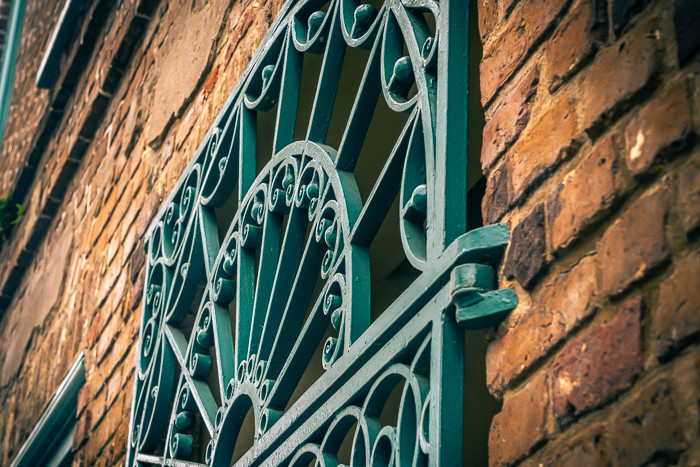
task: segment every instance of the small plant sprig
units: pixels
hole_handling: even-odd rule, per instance
[[[0,198],[0,244],[5,241],[6,241],[13,226],[19,223],[25,215],[25,209],[23,205],[16,203],[13,204],[9,197]]]

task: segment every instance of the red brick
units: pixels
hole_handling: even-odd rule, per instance
[[[667,190],[665,186],[660,186],[645,194],[624,211],[618,220],[608,228],[598,246],[603,291],[609,295],[618,295],[633,283],[645,278],[653,269],[663,263],[671,255],[664,231],[667,215]]]
[[[561,85],[563,81],[567,79],[584,65],[597,49],[600,44],[607,36],[607,25],[605,3],[596,1],[583,1],[569,13],[564,21],[557,29],[551,40],[547,41],[546,52],[550,81],[550,90],[553,91]]]
[[[217,82],[218,78],[219,68],[218,64],[210,73],[209,77],[206,84],[204,92],[205,99],[210,95],[214,88]]]
[[[520,8],[512,14],[502,29],[501,34],[486,48],[480,67],[482,104],[486,105],[493,97],[498,89],[509,79],[546,32],[554,25],[568,4],[569,0],[535,0],[520,3]]]
[[[109,323],[102,332],[96,347],[97,351],[96,355],[98,364],[102,361],[114,342],[115,338],[118,334],[122,325],[121,320],[117,316],[113,316]]]
[[[687,163],[679,169],[678,194],[678,199],[676,206],[683,230],[686,235],[690,235],[698,231],[700,227],[700,151],[693,156],[692,160]]]
[[[549,196],[547,203],[547,215],[549,223],[549,237],[552,250],[557,251],[568,246],[570,242],[578,236],[612,203],[620,188],[619,177],[617,173],[617,152],[616,143],[619,139],[617,134],[612,134],[599,142],[575,169],[571,171]]]
[[[111,376],[108,383],[107,390],[107,406],[111,405],[120,393],[122,381],[121,369],[117,369]]]
[[[519,202],[525,193],[552,171],[564,158],[578,148],[579,144],[577,105],[575,98],[563,97],[549,107],[535,122],[531,123],[512,148],[506,161],[508,165],[509,187],[509,200],[512,205]]]
[[[128,438],[129,419],[122,419],[122,421],[115,432],[114,437],[112,441],[114,452],[126,452],[126,445]]]
[[[142,268],[135,282],[131,292],[131,301],[128,310],[138,310],[143,302],[143,291],[145,283],[145,270],[146,269]]]
[[[671,86],[639,111],[629,123],[626,128],[627,152],[627,165],[632,174],[639,174],[654,168],[661,162],[676,154],[687,146],[692,136],[692,115],[687,88],[684,81]]]
[[[118,397],[115,398],[114,404],[110,409],[108,414],[106,416],[106,422],[109,427],[108,432],[109,432],[108,437],[111,437],[117,430],[119,426],[124,420],[123,413],[125,396],[121,393],[118,393]]]
[[[672,387],[665,378],[654,380],[636,391],[630,399],[623,403],[618,414],[614,419],[612,425],[612,444],[614,451],[614,462],[619,465],[643,465],[648,461],[656,460],[655,465],[665,465],[674,464],[680,451],[687,446],[680,423],[680,414],[672,400]]]
[[[673,273],[659,285],[659,297],[654,315],[655,331],[654,336],[657,356],[662,357],[679,346],[694,339],[700,332],[700,289],[698,281],[700,277],[700,251],[695,251],[676,263]]]
[[[527,310],[517,325],[488,346],[486,357],[487,385],[492,393],[500,394],[509,383],[528,369],[575,329],[596,310],[595,299],[595,258],[585,257],[571,269],[560,274],[544,287],[540,295],[534,298],[532,307]]]
[[[93,399],[92,403],[88,406],[90,425],[90,430],[94,430],[99,423],[102,419],[105,413],[107,407],[106,404],[106,391],[101,391],[98,396]]]
[[[661,63],[661,35],[658,29],[658,19],[655,18],[640,25],[602,53],[594,63],[587,69],[583,83],[583,111],[584,127],[597,133],[606,122],[615,118],[626,108],[631,99],[653,82]]]
[[[484,127],[481,160],[482,170],[488,170],[497,159],[520,134],[530,120],[530,107],[529,102],[536,93],[540,75],[538,67],[532,67],[515,87],[503,100]]]
[[[176,137],[180,136],[180,130],[175,134],[173,134],[166,138],[163,144],[160,156],[158,160],[160,164],[161,169],[165,169],[173,154],[175,149]],[[188,124],[195,122],[184,122]]]
[[[607,448],[602,433],[601,435],[602,427],[596,425],[593,429],[588,431],[570,441],[554,458],[556,465],[562,467],[573,467],[603,465],[607,463]]]
[[[546,374],[540,373],[516,392],[506,397],[501,412],[494,417],[491,426],[489,437],[489,451],[491,455],[488,463],[493,466],[509,465],[526,455],[532,448],[545,440],[547,435],[546,428],[548,400],[547,381]]]
[[[539,204],[513,229],[509,248],[506,254],[503,271],[506,278],[516,280],[527,289],[533,287],[540,275],[545,271],[547,266],[546,253],[544,204]]]
[[[77,421],[76,426],[73,437],[73,447],[74,449],[81,446],[87,440],[88,436],[88,428],[90,425],[90,411],[87,411],[79,417]]]
[[[700,425],[700,407],[697,402],[700,398],[700,346],[693,346],[679,355],[663,369],[668,371],[670,366],[670,379],[673,390],[672,395],[674,406],[680,410],[678,423],[682,427],[686,440],[693,440],[696,436],[697,430]],[[694,465],[690,463],[683,464],[681,461],[680,465]]]
[[[623,307],[611,321],[605,324],[591,326],[569,342],[560,352],[553,363],[552,396],[554,413],[560,422],[567,423],[574,417],[597,406],[618,392],[628,387],[643,368],[642,335],[640,320],[643,306],[643,297],[636,297],[625,302]]]
[[[144,243],[139,243],[137,247],[135,248],[131,257],[130,258],[129,269],[129,273],[131,281],[135,284],[138,278],[142,275],[142,271],[144,268],[146,255],[145,250]]]
[[[479,0],[477,4],[478,6],[478,11],[479,31],[482,44],[493,30],[498,20],[498,8],[496,0]]]
[[[175,141],[175,148],[179,149],[187,138],[198,119],[203,109],[204,99],[204,94],[200,94],[199,96],[191,106],[189,111],[188,111],[178,129]]]
[[[502,11],[502,15],[505,17],[509,16],[518,2],[520,0],[503,0],[501,1]]]
[[[563,467],[601,466],[610,464],[609,457],[609,447],[604,424],[598,424],[579,430],[566,439],[554,444],[550,443],[544,448],[545,452],[539,453],[535,456],[526,460],[521,464],[525,467],[540,467],[548,465]]]
[[[76,409],[76,416],[80,416],[87,405],[89,396],[89,388],[86,384],[79,390],[78,395]]]
[[[148,229],[152,222],[159,208],[162,200],[152,195],[144,204],[134,224],[138,238],[141,239]]]

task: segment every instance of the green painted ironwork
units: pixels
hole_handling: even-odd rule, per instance
[[[510,235],[507,226],[493,225],[466,232],[466,59],[467,1],[385,0],[379,8],[351,0],[288,1],[146,236],[147,270],[127,464],[224,465],[336,465],[343,440],[351,436],[350,465],[456,465],[462,452],[463,338],[463,329],[495,325],[518,301],[511,290],[497,290],[491,266],[500,260]],[[370,249],[383,222],[398,224],[405,257],[420,274],[385,311],[372,319]],[[365,200],[361,195],[354,175],[375,107],[381,98],[396,115],[407,114],[404,126]],[[338,148],[329,147],[326,141],[344,56],[351,47],[370,51]],[[304,54],[318,54],[323,58],[305,138],[294,140]],[[266,113],[275,116],[271,152],[260,165],[258,124]],[[238,209],[225,234],[219,238],[215,210],[234,196]],[[294,394],[319,345],[323,373],[300,394]],[[380,415],[393,389],[403,383],[396,423],[382,425]],[[243,453],[238,451],[246,435],[252,446]],[[395,219],[390,208],[398,197],[399,211]]]

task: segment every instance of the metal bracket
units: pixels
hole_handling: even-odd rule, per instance
[[[481,329],[498,325],[518,303],[517,295],[513,289],[501,289],[495,290],[496,284],[493,270],[490,266],[478,264],[464,264],[456,267],[451,273],[450,282],[452,303],[455,307],[455,319],[460,326],[466,329]]]

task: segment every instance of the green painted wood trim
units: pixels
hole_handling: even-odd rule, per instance
[[[2,59],[2,68],[0,72],[0,153],[2,148],[14,82],[14,77],[18,50],[20,45],[20,40],[26,7],[26,0],[14,0],[11,6],[8,31],[6,43]]]
[[[85,0],[66,0],[56,25],[49,40],[36,77],[36,86],[39,88],[50,88],[54,81],[61,57],[72,34],[77,20]]]
[[[46,465],[49,460],[53,458],[59,461],[64,457],[56,454],[65,454],[65,438],[72,430],[76,422],[76,413],[78,393],[86,381],[85,366],[85,353],[83,350],[79,355],[39,419],[26,441],[10,465],[19,467],[26,466]]]

